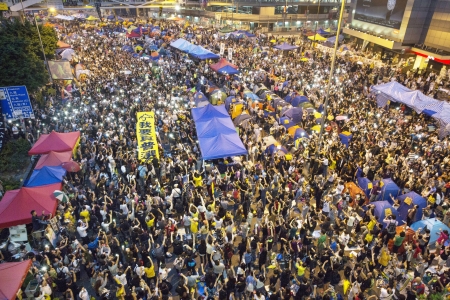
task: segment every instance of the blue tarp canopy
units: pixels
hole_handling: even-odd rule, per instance
[[[406,221],[407,217],[408,211],[411,208],[415,205],[418,205],[418,209],[416,213],[415,218],[415,219],[411,221],[421,220],[422,218],[422,211],[427,205],[427,201],[425,198],[418,194],[412,191],[412,192],[407,193],[402,195],[397,198],[400,202],[400,206],[398,209],[399,214],[402,219]],[[411,205],[409,205],[403,201],[408,198],[412,199],[411,200]]]
[[[376,200],[386,200],[390,202],[390,203],[394,203],[390,197],[391,194],[395,199],[400,193],[400,189],[395,183],[392,179],[388,178],[386,179],[382,179],[383,185],[381,188],[381,192],[378,196]]]
[[[368,178],[364,177],[357,177],[357,181],[358,185],[364,192],[369,199],[370,195],[371,188],[369,188],[369,184],[371,184],[371,182]]]
[[[316,31],[319,35],[328,35],[331,33],[324,30],[321,28]]]
[[[331,37],[330,37],[326,40],[328,41],[326,42],[335,43],[336,37],[337,36],[333,36]],[[338,41],[341,42],[343,41],[344,37],[343,35],[339,35],[339,37]]]
[[[181,38],[174,41],[169,45],[179,50],[184,51],[189,45],[193,45],[184,39]]]
[[[207,59],[216,59],[220,58],[220,56],[200,46],[199,46],[192,44],[184,39],[180,38],[170,44],[170,46],[171,46],[179,50],[187,53],[197,58],[202,60]]]
[[[382,222],[385,218],[386,214],[386,210],[389,209],[394,216],[395,214],[399,226],[403,224],[396,209],[387,201],[374,201],[376,202],[371,202],[370,204],[375,206],[374,213],[374,214],[377,219],[379,223],[383,224],[383,227],[386,227],[386,224]]]
[[[203,108],[192,108],[192,115],[196,125],[196,129],[203,160],[207,160],[227,157],[241,155],[247,155],[248,153],[237,133],[230,117],[228,114],[224,105],[216,106],[208,105]]]
[[[425,95],[419,91],[415,90],[411,90],[397,82],[391,82],[374,86],[372,88],[377,98],[377,105],[381,107],[385,107],[389,99],[390,100],[404,104],[413,109],[418,113],[424,112],[436,119],[443,125],[450,124],[450,103],[449,103],[432,98]]]
[[[282,43],[282,44],[274,46],[273,48],[285,51],[294,50],[298,48],[298,46],[293,45],[286,43]]]
[[[223,67],[218,70],[218,73],[223,74],[224,74],[232,75],[240,73],[240,71],[235,69],[228,65],[227,65]]]
[[[25,182],[24,187],[34,187],[62,182],[63,178],[66,174],[66,170],[60,166],[45,166],[38,170],[34,170],[32,174],[29,179]]]
[[[446,225],[440,221],[434,218],[430,218],[432,219],[421,220],[416,222],[412,224],[410,228],[416,231],[420,228],[422,228],[422,230],[429,229],[430,231],[430,239],[429,243],[430,245],[435,243],[439,237],[440,229],[445,230],[447,230],[450,234],[450,228]]]
[[[238,37],[245,37],[243,36],[250,37],[255,37],[257,36],[247,31],[243,30],[237,30],[239,31],[231,32],[230,34],[235,36]]]
[[[303,109],[298,107],[293,107],[286,110],[282,113],[282,116],[285,116],[290,118],[296,124],[302,121],[303,115]]]

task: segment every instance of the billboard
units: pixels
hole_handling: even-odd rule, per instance
[[[70,64],[68,61],[48,61],[48,65],[52,76],[52,79],[57,80],[69,80],[73,79],[73,76]]]
[[[408,0],[357,0],[354,18],[356,20],[396,29],[400,29],[401,24],[406,6]]]

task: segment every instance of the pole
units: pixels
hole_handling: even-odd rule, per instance
[[[51,73],[49,69],[48,63],[46,57],[43,45],[41,37],[40,32],[36,18],[35,14],[34,17],[34,18],[37,30],[40,43],[41,48],[44,58],[44,63],[47,70],[49,74],[50,78],[51,82],[52,80],[52,78]]]
[[[323,133],[324,129],[325,119],[327,116],[327,109],[329,98],[330,90],[332,82],[335,67],[336,55],[339,42],[339,38],[338,38],[340,33],[345,5],[345,1],[347,0],[342,0],[341,10],[340,13],[337,30],[335,43],[333,53],[332,62],[329,75],[326,93],[325,101],[324,106],[324,110],[323,115],[321,119],[321,128],[320,128],[318,144],[316,152],[316,160],[319,155],[321,148],[322,141],[323,137]]]
[[[318,21],[317,19],[315,22],[315,31],[313,44],[315,44],[317,31]],[[320,2],[321,4],[320,0],[319,0],[318,5],[318,12],[317,12],[316,17],[318,20],[318,16],[320,11]],[[346,0],[342,0],[344,1]]]

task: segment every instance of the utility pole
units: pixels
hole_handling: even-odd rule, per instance
[[[318,144],[315,157],[317,159],[320,153],[321,148],[322,144],[323,135],[325,120],[327,116],[327,109],[329,100],[329,96],[334,74],[336,57],[339,40],[338,38],[340,33],[343,18],[343,14],[345,9],[345,4],[346,0],[342,0],[341,10],[340,13],[336,35],[335,43],[333,53],[332,62],[329,75],[324,106],[324,110],[323,115],[321,119],[321,128],[320,128]]]
[[[317,31],[318,21],[318,20],[315,21],[314,41],[313,43],[315,44]],[[320,2],[321,4],[320,0],[318,0],[318,10],[316,15],[316,19],[319,19],[318,18],[318,17],[320,10]],[[344,1],[346,0],[342,0]]]

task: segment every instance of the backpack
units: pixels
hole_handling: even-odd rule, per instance
[[[390,222],[387,227],[387,232],[390,234],[395,234],[396,232],[396,226],[395,222]]]
[[[196,266],[196,263],[194,259],[190,259],[192,260],[188,261],[187,265],[188,267],[193,268]]]

